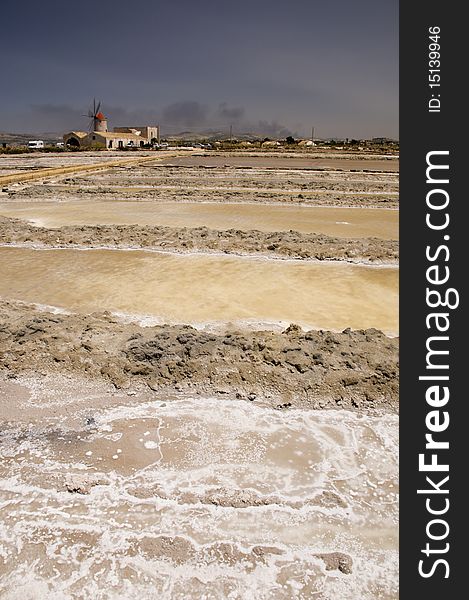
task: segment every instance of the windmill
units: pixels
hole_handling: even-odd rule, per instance
[[[93,99],[93,105],[92,109],[90,108],[87,115],[82,115],[89,119],[89,131],[91,132],[95,131],[100,132],[107,132],[107,120],[103,113],[100,110],[101,104],[100,100],[96,105],[96,101],[97,100]]]

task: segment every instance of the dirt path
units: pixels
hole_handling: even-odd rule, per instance
[[[47,168],[41,168],[30,171],[24,171],[0,175],[0,187],[9,184],[28,181],[45,179],[47,178],[76,173],[88,173],[125,166],[131,166],[154,160],[159,160],[169,157],[156,156],[141,156],[137,158],[129,159],[123,159],[112,161],[100,161],[93,164],[80,164],[76,165]],[[175,153],[170,156],[178,157],[181,153]]]

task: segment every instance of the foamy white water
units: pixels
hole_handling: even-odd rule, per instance
[[[277,410],[246,402],[203,398],[186,398],[170,401],[155,401],[91,412],[88,407],[75,415],[74,427],[59,418],[4,428],[1,438],[1,508],[0,552],[4,563],[0,594],[4,598],[83,598],[242,599],[293,598],[354,599],[397,598],[398,426],[396,415],[362,416],[345,411]],[[336,552],[347,554],[353,560],[352,573],[326,569],[324,560],[316,555]]]

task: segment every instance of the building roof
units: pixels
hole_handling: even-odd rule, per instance
[[[147,139],[141,136],[132,133],[100,132],[91,132],[92,135],[103,137],[107,139],[127,139],[142,140]]]
[[[66,132],[65,136],[72,136],[72,135],[78,138],[82,138],[86,137],[89,133],[88,132],[78,131],[72,131],[67,133]]]
[[[149,124],[151,125],[133,126],[124,126],[114,127],[114,130],[125,129],[133,129],[140,130],[150,128],[158,128],[158,126],[157,124],[153,125]]]

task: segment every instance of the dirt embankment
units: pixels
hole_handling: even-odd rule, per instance
[[[247,168],[241,172],[237,169],[234,174],[232,169],[221,169],[199,168],[195,170],[186,170],[182,173],[176,168],[161,167],[124,173],[115,170],[98,176],[67,178],[62,184],[48,185],[49,190],[68,192],[77,187],[82,190],[104,188],[134,189],[144,185],[148,189],[159,189],[170,192],[175,190],[179,191],[184,189],[202,193],[210,191],[227,192],[237,191],[246,192],[270,193],[276,195],[284,194],[288,196],[308,198],[308,194],[323,194],[344,193],[352,195],[372,194],[395,197],[399,189],[397,178],[387,179],[383,176],[366,174],[356,178],[336,173],[326,178],[327,172],[312,175],[305,171],[292,174],[291,170],[281,171],[257,171],[250,177],[251,171]]]
[[[396,411],[398,400],[398,340],[388,338],[381,332],[373,329],[336,333],[325,331],[304,332],[293,324],[282,333],[263,331],[252,332],[227,329],[224,333],[216,334],[199,331],[190,326],[159,326],[143,328],[135,324],[125,324],[108,313],[85,315],[51,314],[22,303],[2,301],[0,326],[0,368],[10,377],[23,373],[72,373],[108,380],[120,389],[143,385],[155,390],[171,389],[234,395],[254,401],[261,396],[277,408],[300,406],[311,408],[354,408],[368,411],[379,408]]]
[[[179,228],[156,226],[117,225],[79,226],[65,226],[55,229],[36,227],[17,219],[0,217],[0,244],[37,244],[53,247],[79,247],[142,248],[186,252],[190,251],[215,252],[229,254],[258,254],[286,258],[347,261],[354,262],[398,264],[398,242],[394,240],[384,240],[376,238],[350,239],[338,238],[315,234],[307,234],[293,231],[281,232],[263,232],[255,230],[246,231],[234,229],[218,231],[206,227],[188,228]]]
[[[60,196],[62,200],[82,200],[86,199],[115,200],[117,194],[119,200],[174,202],[172,201],[189,202],[213,202],[269,204],[274,203],[289,205],[349,207],[376,208],[398,208],[398,198],[394,196],[368,194],[338,195],[315,192],[308,194],[304,192],[292,194],[277,194],[269,190],[260,191],[256,189],[239,191],[226,189],[205,190],[201,189],[197,190],[188,188],[160,189],[156,188],[140,189],[136,187],[132,189],[107,187],[102,186],[94,188],[73,188],[69,190],[48,186],[38,187],[15,191],[7,191],[8,199],[15,200],[46,199],[56,199]]]

